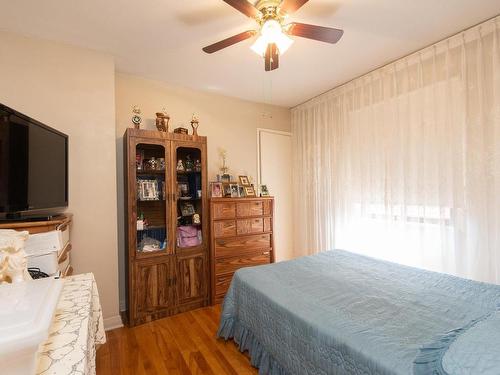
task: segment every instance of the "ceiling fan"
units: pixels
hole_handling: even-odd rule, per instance
[[[288,15],[296,11],[310,0],[260,0],[254,5],[246,0],[222,0],[242,13],[251,18],[255,19],[259,26],[259,30],[249,30],[223,40],[203,48],[203,51],[210,54],[257,35],[258,37],[250,48],[265,58],[265,71],[271,71],[279,68],[279,56],[284,54],[289,47],[293,44],[293,39],[289,36],[297,36],[333,44],[339,41],[343,34],[343,30],[295,22],[284,24]]]

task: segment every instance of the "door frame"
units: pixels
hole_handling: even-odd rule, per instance
[[[257,186],[260,186],[262,178],[261,173],[262,168],[261,151],[261,134],[264,133],[275,134],[287,136],[292,137],[292,133],[291,132],[275,130],[271,129],[263,128],[257,128]]]

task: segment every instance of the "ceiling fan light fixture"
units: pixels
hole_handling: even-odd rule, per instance
[[[265,52],[266,51],[268,42],[267,39],[260,35],[259,35],[255,42],[252,44],[250,48],[257,54],[261,56],[264,56]]]
[[[260,35],[250,48],[259,55],[264,57],[268,44],[272,43],[276,44],[279,51],[280,55],[283,55],[289,48],[293,43],[295,41],[284,33],[281,25],[278,21],[274,19],[270,19],[265,22],[262,26],[260,31]]]

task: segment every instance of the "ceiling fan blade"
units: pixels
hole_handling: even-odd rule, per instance
[[[310,0],[284,0],[281,5],[280,8],[281,11],[287,14],[293,13],[299,9],[309,1]]]
[[[250,30],[233,36],[203,48],[203,51],[209,54],[213,53],[225,48],[252,37],[256,34],[256,31]]]
[[[343,30],[332,28],[294,22],[290,24],[290,27],[287,32],[288,34],[324,42],[333,44],[339,41],[342,36],[344,32]]]
[[[254,7],[251,3],[246,0],[222,0],[225,2],[242,13],[252,18],[256,18],[259,14],[260,13],[258,9]]]
[[[278,49],[275,43],[269,43],[267,47],[265,55],[265,71],[271,71],[277,69],[279,66],[279,58]]]

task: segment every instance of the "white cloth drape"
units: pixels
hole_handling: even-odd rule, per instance
[[[500,16],[348,83],[292,109],[295,240],[295,255],[304,255],[335,248],[341,248],[396,262],[490,282],[500,283]]]

